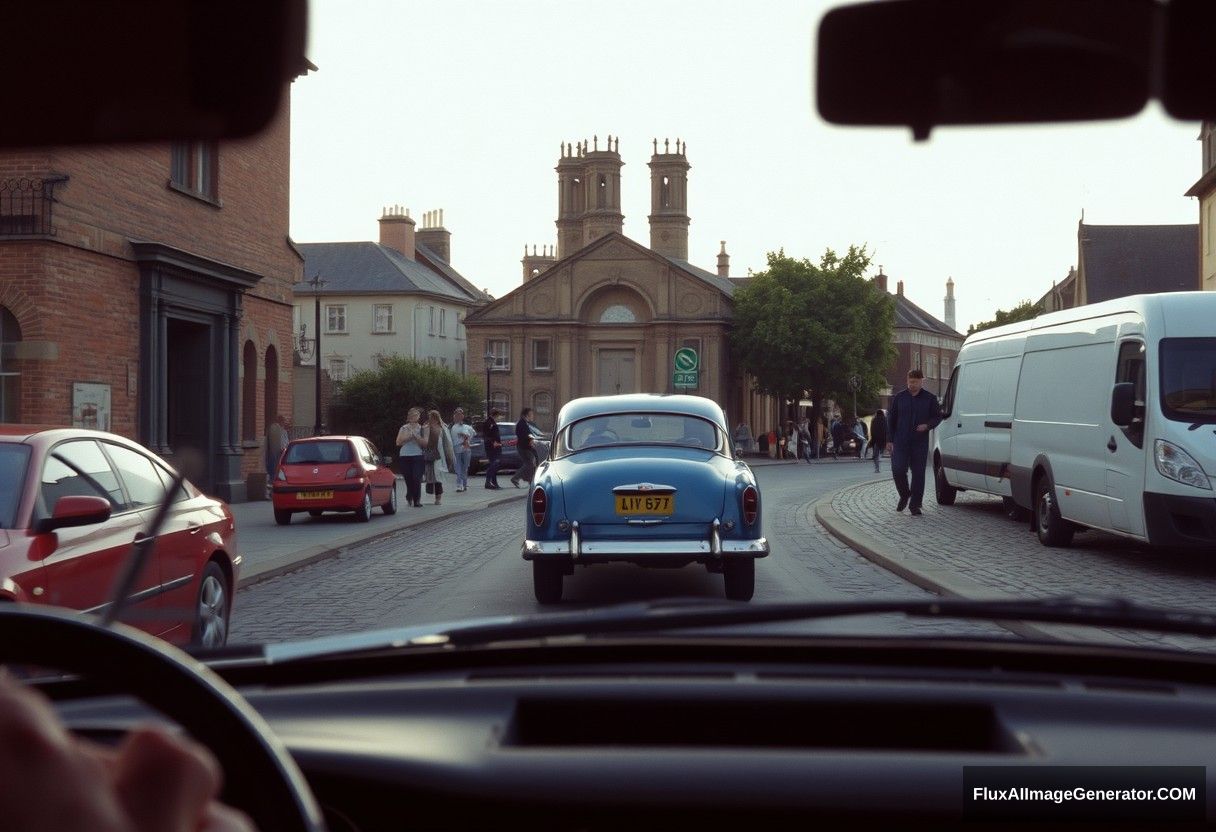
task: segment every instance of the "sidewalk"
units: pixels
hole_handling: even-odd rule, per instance
[[[404,496],[405,483],[398,477],[397,483],[399,507],[395,516],[384,516],[379,508],[374,509],[371,520],[365,524],[355,521],[352,514],[330,513],[314,518],[305,513],[295,514],[289,526],[278,526],[274,519],[270,501],[254,501],[230,505],[236,523],[239,552],[244,557],[238,589],[336,554],[345,548],[387,536],[403,529],[509,502],[523,501],[527,488],[514,489],[503,476],[504,487],[497,491],[484,489],[483,479],[471,479],[469,489],[459,494],[446,482],[442,505],[434,506],[432,497],[423,493],[423,506],[419,508],[407,506]]]
[[[959,494],[953,507],[938,506],[935,502],[930,478],[921,518],[894,511],[898,495],[891,479],[844,488],[814,504],[814,516],[829,532],[862,555],[915,584],[942,596],[981,600],[1023,599],[1056,596],[1117,596],[1150,605],[1216,612],[1216,564],[1210,556],[1154,550],[1131,540],[1095,531],[1080,532],[1069,549],[1042,546],[1026,522],[1014,522],[1005,515],[1000,499],[967,491]],[[1211,649],[1210,642],[1189,637],[1136,632],[1008,623],[1004,626],[1020,634],[1041,638],[1071,638],[1093,642],[1097,637],[1121,644]],[[882,467],[889,477],[889,464]]]

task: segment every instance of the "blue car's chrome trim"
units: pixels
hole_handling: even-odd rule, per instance
[[[626,555],[630,554],[651,555],[712,554],[710,541],[706,540],[652,540],[618,541],[583,541],[580,553],[587,555]]]
[[[571,549],[570,544],[565,541],[543,541],[525,540],[523,544],[523,552],[525,555],[550,554],[571,554]]]
[[[625,521],[627,525],[648,526],[653,526],[662,524],[665,521],[661,519],[629,519]]]
[[[720,556],[722,552],[722,548],[720,536],[720,520],[716,518],[712,521],[710,540],[710,551],[712,555]]]
[[[758,553],[769,554],[769,547],[766,538],[762,537],[752,540],[746,540],[738,541],[732,540],[722,541],[722,553]]]
[[[614,494],[629,493],[675,493],[677,490],[675,486],[660,484],[647,483],[646,482],[629,485],[621,485],[617,486],[612,489]]]

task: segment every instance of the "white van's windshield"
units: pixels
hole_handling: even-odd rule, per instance
[[[1170,419],[1191,422],[1216,422],[1216,338],[1188,338],[1184,339],[1166,339],[1161,342],[1161,383],[1163,412]]]

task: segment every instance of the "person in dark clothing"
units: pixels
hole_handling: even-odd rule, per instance
[[[907,389],[894,396],[888,415],[888,449],[892,451],[892,473],[899,495],[896,511],[901,511],[910,505],[912,516],[920,516],[924,490],[929,447],[929,432],[939,424],[941,419],[939,402],[935,395],[922,389],[923,373],[916,368],[907,374]],[[908,482],[908,468],[911,467],[911,488]]]
[[[521,412],[520,417],[515,426],[515,433],[517,440],[517,449],[521,462],[520,467],[511,478],[512,485],[517,488],[521,487],[521,481],[530,483],[538,463],[536,452],[533,443],[532,427],[530,422],[532,417],[532,409],[524,408]]]
[[[879,472],[881,455],[886,447],[888,439],[888,428],[886,416],[882,409],[878,409],[871,420],[870,427],[870,447],[873,453],[874,468],[875,472]]]
[[[492,408],[486,421],[483,433],[484,444],[488,465],[485,477],[485,487],[493,490],[500,489],[496,477],[501,464],[501,432],[496,420],[502,415],[502,411],[496,408]]]

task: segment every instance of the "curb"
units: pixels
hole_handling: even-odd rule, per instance
[[[883,540],[843,518],[831,505],[837,495],[874,485],[873,481],[854,485],[820,498],[813,506],[815,518],[835,537],[868,560],[919,587],[944,597],[981,601],[1016,600],[1023,597],[987,587],[969,579],[952,569],[935,564],[917,555],[900,552]],[[1093,642],[1098,638],[1092,628],[1073,628],[1066,625],[1050,625],[1046,627],[1014,621],[990,620],[996,625],[1025,638],[1053,641],[1070,640]],[[1115,637],[1112,643],[1125,643]]]
[[[281,576],[337,555],[355,545],[377,541],[399,533],[457,517],[476,511],[499,506],[525,498],[527,492],[500,498],[477,506],[472,506],[440,515],[423,518],[417,521],[399,525],[392,528],[365,534],[356,534],[312,548],[303,550],[300,556],[287,563],[277,565],[253,575],[244,576],[238,581],[236,589],[239,591],[275,577]]]

